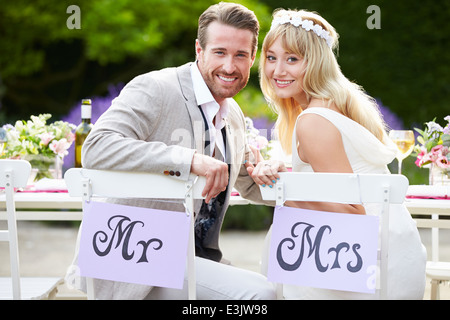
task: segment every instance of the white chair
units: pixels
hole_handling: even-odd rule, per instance
[[[426,273],[427,277],[431,278],[431,291],[430,300],[440,300],[440,292],[439,287],[442,282],[450,281],[450,262],[436,261],[427,261],[426,268]]]
[[[323,173],[296,173],[280,173],[281,178],[273,189],[267,188],[261,188],[263,199],[268,200],[275,200],[277,205],[282,206],[285,201],[309,201],[332,202],[355,204],[359,204],[378,203],[382,205],[382,210],[380,223],[381,229],[381,245],[378,256],[380,267],[378,276],[380,280],[379,294],[381,299],[387,299],[387,271],[388,255],[389,233],[389,205],[395,203],[400,204],[404,201],[409,183],[406,177],[401,175]],[[282,298],[282,285],[278,284],[277,293],[279,298]]]
[[[66,182],[70,196],[77,197],[82,197],[84,203],[94,197],[101,198],[156,198],[168,200],[172,199],[184,199],[187,212],[190,216],[190,229],[187,260],[188,290],[189,299],[196,299],[196,287],[194,263],[195,253],[194,232],[193,234],[194,222],[194,199],[200,199],[204,198],[201,194],[205,184],[205,178],[191,175],[187,182],[172,178],[164,175],[138,172],[130,172],[103,170],[97,170],[76,168],[72,168],[66,172],[64,178]],[[87,278],[87,293],[88,299],[95,299],[95,295],[92,278]]]
[[[420,216],[415,218],[418,228],[431,228],[431,261],[427,261],[426,268],[426,274],[429,279],[430,277],[431,285],[430,300],[440,300],[440,284],[447,281],[450,281],[450,262],[440,261],[439,254],[439,229],[450,229],[450,220],[446,219],[440,219],[439,215],[448,215],[448,213],[433,213],[425,216],[421,211]],[[410,210],[413,215],[415,210]]]
[[[4,241],[9,243],[11,277],[4,277],[0,278],[0,299],[54,299],[57,292],[57,286],[63,283],[63,278],[28,278],[20,276],[18,239],[15,206],[14,198],[15,188],[25,187],[30,173],[31,167],[28,161],[20,160],[14,160],[0,159],[0,187],[5,189],[6,195],[6,202],[7,220],[8,230],[0,230],[0,241]]]

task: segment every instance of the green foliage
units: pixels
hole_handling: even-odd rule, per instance
[[[78,38],[85,49],[84,53],[89,60],[97,61],[103,65],[125,61],[126,57],[144,55],[153,48],[166,47],[177,49],[172,41],[186,30],[195,31],[198,15],[213,2],[209,0],[190,2],[178,0],[142,0],[138,1],[124,0],[101,0],[91,1],[83,0],[76,2],[80,10],[81,29],[69,29],[66,25],[66,21],[72,13],[65,13],[71,2],[66,1],[48,0],[20,1],[4,2],[1,9],[0,29],[5,33],[0,39],[0,45],[2,52],[0,59],[0,69],[3,78],[21,75],[29,75],[41,70],[45,66],[46,52],[49,45],[60,42],[64,44]]]
[[[67,7],[74,3],[68,1],[48,0],[18,1],[5,2],[0,9],[0,47],[2,51],[0,55],[0,71],[1,113],[10,123],[19,118],[26,118],[38,110],[42,113],[50,113],[58,118],[68,113],[69,109],[75,102],[85,97],[103,94],[110,83],[127,82],[137,75],[151,70],[183,63],[194,60],[194,43],[196,35],[198,15],[214,1],[203,0],[192,3],[179,0],[117,0],[76,1],[76,5],[80,8],[81,29],[69,29],[65,23],[72,13],[66,13]]]
[[[41,113],[50,113],[59,118],[68,113],[70,107],[82,98],[104,94],[109,84],[126,83],[138,74],[161,68],[180,65],[195,59],[195,45],[198,17],[203,11],[218,0],[198,0],[191,2],[180,0],[80,0],[75,2],[55,0],[20,0],[5,2],[0,9],[0,118],[10,122],[23,118],[27,118],[37,110]],[[239,1],[254,11],[260,18],[262,28],[267,29],[271,20],[268,7],[253,0]],[[74,4],[80,8],[80,29],[69,29],[65,23],[73,13],[66,13],[67,7]],[[257,68],[255,63],[252,73],[252,79],[257,79]]]
[[[269,108],[265,99],[259,88],[251,85],[249,85],[238,94],[235,99],[238,103],[243,111],[245,115],[251,118],[259,118],[264,117],[270,120],[275,121],[277,116],[273,110]]]
[[[2,78],[6,79],[11,76],[26,76],[41,69],[45,59],[45,47],[51,42],[58,37],[57,33],[58,17],[65,18],[66,7],[61,3],[57,1],[49,2],[50,1],[39,0],[31,2],[23,0],[3,2],[0,11],[0,31],[1,29],[0,44],[1,51],[0,60],[0,69]],[[65,27],[65,20],[60,21]]]
[[[132,1],[128,0],[110,1],[91,1],[86,4],[87,8],[82,11],[86,12],[83,18],[83,38],[86,43],[86,53],[89,59],[95,60],[103,65],[120,62],[131,56],[145,56],[150,49],[163,47],[167,50],[177,50],[176,43],[182,33],[189,31],[192,35],[196,29],[196,23],[200,14],[213,1],[197,1],[193,3],[180,0],[148,0]],[[192,44],[192,54],[194,38],[191,38]],[[168,43],[172,46],[167,47]]]
[[[233,229],[254,231],[267,230],[270,226],[272,222],[273,218],[273,207],[264,206],[260,205],[235,205],[229,207],[226,214],[225,218],[223,222],[222,230],[229,230]]]

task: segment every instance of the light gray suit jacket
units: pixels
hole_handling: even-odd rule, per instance
[[[204,154],[205,125],[194,94],[190,71],[191,62],[177,68],[170,68],[151,72],[138,76],[128,83],[117,98],[113,100],[111,107],[99,118],[84,144],[82,154],[83,167],[88,168],[159,173],[171,176],[175,179],[188,180],[194,151]],[[230,110],[226,120],[227,152],[227,162],[230,166],[229,186],[225,204],[213,228],[205,240],[208,249],[220,251],[218,243],[220,230],[232,188],[236,188],[242,196],[257,202],[262,202],[259,188],[248,174],[243,164],[245,159],[251,159],[251,153],[246,143],[244,115],[235,101],[230,99]],[[142,299],[150,292],[151,287],[133,284],[128,284],[103,280],[96,280],[96,296],[101,299]],[[185,211],[182,203],[159,202],[141,199],[114,201],[115,203],[178,211]],[[202,201],[197,201],[195,207],[197,213]]]

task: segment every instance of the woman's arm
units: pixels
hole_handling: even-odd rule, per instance
[[[345,151],[341,135],[338,129],[328,120],[319,115],[313,114],[306,114],[298,119],[295,133],[298,141],[297,150],[299,156],[302,161],[311,165],[315,172],[353,173],[353,171]],[[354,205],[333,203],[317,202],[287,202],[286,205],[307,209],[358,214],[366,214],[363,205]]]

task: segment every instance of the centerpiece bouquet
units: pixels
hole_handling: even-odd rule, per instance
[[[418,167],[422,167],[426,166],[430,167],[430,176],[432,171],[438,171],[441,175],[443,179],[449,179],[450,177],[450,115],[443,118],[448,122],[444,128],[435,120],[425,123],[426,127],[424,130],[416,128],[414,129],[420,134],[417,138],[419,144],[415,146],[415,152],[417,156],[415,163]]]
[[[247,141],[249,145],[254,147],[258,150],[259,150],[264,159],[269,159],[270,157],[269,152],[271,149],[271,144],[265,136],[261,135],[259,130],[254,127],[253,121],[250,117],[245,117],[246,133],[246,135]]]
[[[47,120],[51,118],[51,114],[41,114],[38,116],[31,116],[29,121],[22,120],[16,121],[14,126],[7,124],[2,127],[6,130],[6,143],[3,153],[0,158],[7,158],[28,160],[33,168],[37,170],[34,182],[44,178],[61,178],[60,173],[55,177],[50,171],[50,167],[59,161],[61,169],[63,159],[68,153],[68,149],[73,142],[75,137],[74,132],[76,125],[62,121],[56,121],[47,125]]]

